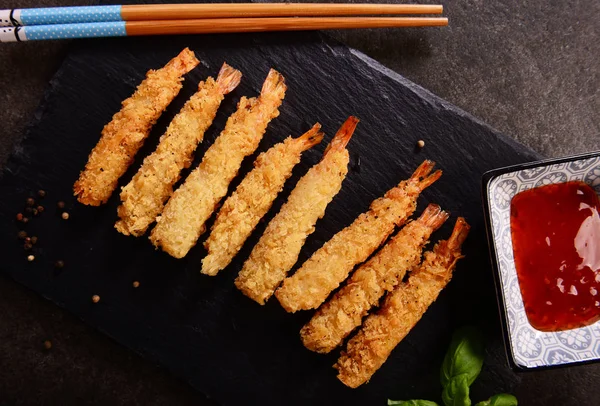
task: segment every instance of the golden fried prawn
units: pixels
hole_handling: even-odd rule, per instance
[[[103,128],[100,139],[89,155],[87,164],[72,188],[79,202],[87,205],[98,206],[106,202],[116,187],[119,179],[126,171],[149,134],[152,127],[163,112],[179,92],[182,87],[182,76],[193,69],[199,62],[192,51],[186,47],[182,52],[161,69],[149,71],[132,96],[122,102],[122,109],[114,115],[109,123]]]
[[[313,351],[323,353],[329,352],[341,344],[343,340],[354,328],[358,327],[371,308],[378,305],[379,301],[386,291],[391,291],[397,284],[401,282],[407,272],[417,266],[420,262],[422,249],[426,245],[431,234],[445,222],[449,215],[437,205],[431,203],[418,219],[407,224],[377,253],[367,262],[359,267],[346,282],[345,286],[341,289],[328,301],[321,306],[312,318],[302,329],[300,335],[305,347]]]
[[[422,163],[408,180],[403,181],[380,198],[373,201],[368,211],[360,215],[353,223],[336,234],[309,258],[294,275],[286,279],[276,293],[277,298],[286,311],[291,312],[316,308],[324,302],[331,292],[337,288],[348,276],[354,266],[365,261],[387,238],[393,231],[395,227],[403,225],[416,209],[416,201],[421,192],[437,180],[442,175],[439,170],[430,175],[435,163],[427,160]]]
[[[470,227],[463,218],[458,218],[449,240],[439,242],[432,251],[425,253],[423,262],[409,277],[408,281],[397,286],[386,298],[379,311],[375,314],[368,316],[359,332],[348,342],[346,350],[342,354],[334,367],[338,370],[338,379],[351,388],[355,388],[368,381],[371,377],[385,362],[393,350],[421,318],[428,308],[436,299],[440,293],[450,280],[457,262],[461,257],[461,246],[467,236]]]
[[[228,265],[250,235],[261,219],[271,207],[276,197],[283,188],[285,182],[291,176],[293,168],[299,163],[302,152],[319,143],[323,139],[323,134],[320,130],[321,126],[317,123],[305,134],[295,139],[290,137],[261,154],[254,163],[254,168],[242,181],[230,197],[225,201],[218,214],[210,235],[204,244],[209,254],[202,260],[202,273],[214,276]]]
[[[231,92],[239,83],[243,74],[225,63],[222,67],[216,81],[211,77],[199,83],[197,92],[188,100],[180,111],[172,120],[154,152],[145,158],[141,167],[133,178],[122,190],[120,196],[122,202],[118,209],[119,220],[114,227],[125,235],[139,236],[145,233],[150,224],[153,223],[162,210],[165,202],[173,194],[173,186],[180,178],[181,170],[191,164],[197,145],[202,142],[205,132],[210,126],[225,95]]]
[[[205,230],[205,223],[214,211],[220,200],[226,195],[230,183],[237,174],[244,158],[254,152],[263,136],[270,121],[279,115],[279,108],[285,95],[286,88],[283,76],[276,71],[271,69],[264,83],[259,97],[250,99],[242,97],[238,105],[237,111],[230,116],[223,131],[206,152],[200,164],[187,178],[183,184],[173,194],[167,203],[161,215],[157,219],[157,226],[151,231],[150,239],[154,246],[161,249],[176,258],[183,258],[196,243],[199,237]]]
[[[315,223],[324,215],[327,205],[339,191],[348,170],[349,154],[345,147],[352,135],[359,120],[351,116],[341,127],[327,148],[321,161],[310,169],[299,181],[278,214],[271,221],[259,241],[250,254],[235,282],[236,286],[248,297],[262,305],[270,297],[297,260],[299,253],[306,239],[315,229]]]

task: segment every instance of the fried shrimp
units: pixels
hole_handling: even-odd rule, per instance
[[[237,87],[241,79],[242,73],[227,64],[223,64],[216,81],[211,77],[200,83],[197,91],[186,103],[181,110],[173,119],[162,137],[156,150],[144,159],[142,166],[130,182],[122,190],[120,196],[122,203],[118,209],[119,220],[114,227],[123,234],[138,236],[142,235],[161,212],[165,202],[173,192],[173,186],[180,178],[182,168],[190,166],[196,146],[202,142],[205,132],[210,126],[225,95]]]
[[[106,202],[116,187],[119,179],[125,172],[134,159],[135,154],[141,148],[151,129],[162,113],[177,95],[182,87],[182,76],[198,65],[199,61],[191,50],[185,48],[181,53],[162,68],[157,70],[150,70],[143,81],[132,96],[122,102],[122,108],[102,130],[101,138],[90,154],[85,168],[81,173],[73,188],[74,194],[80,202],[87,205],[98,206]]]
[[[199,237],[205,230],[205,223],[211,215],[219,202],[226,194],[230,183],[237,174],[244,158],[254,152],[263,136],[270,121],[279,115],[279,108],[285,95],[286,88],[283,76],[276,71],[271,69],[264,83],[259,97],[250,99],[243,97],[238,104],[237,111],[229,117],[224,130],[206,152],[200,165],[191,173],[183,184],[173,194],[167,203],[161,215],[157,219],[157,226],[153,229],[150,238],[155,247],[160,248],[175,258],[183,258],[196,243]]]
[[[317,123],[310,130],[300,137],[294,139],[289,136],[285,141],[274,146],[259,156],[254,163],[254,168],[242,181],[234,192],[225,202],[219,212],[208,239],[203,243],[209,254],[202,261],[202,273],[213,276],[226,267],[241,248],[260,220],[269,210],[278,194],[283,188],[285,182],[291,175],[293,169],[300,161],[301,154],[313,146],[321,142],[323,134],[320,130],[321,126]]]
[[[416,209],[416,201],[421,192],[437,180],[442,175],[439,170],[430,175],[435,163],[431,161],[424,161],[408,180],[403,181],[380,198],[372,202],[369,211],[360,215],[353,223],[336,234],[309,258],[294,275],[286,279],[276,293],[277,298],[286,311],[291,312],[316,308],[324,302],[331,292],[337,288],[348,276],[355,265],[364,262],[387,238],[393,231],[395,227],[403,225]]]
[[[310,169],[299,181],[280,211],[268,225],[264,233],[243,267],[235,282],[236,286],[247,296],[260,304],[264,304],[272,295],[275,290],[295,263],[307,237],[315,230],[315,223],[324,215],[327,205],[339,191],[348,170],[349,154],[345,147],[352,135],[359,120],[351,116],[341,127],[327,148],[321,161]]]
[[[360,325],[363,318],[373,306],[377,306],[381,297],[388,291],[393,290],[396,285],[401,282],[407,271],[417,266],[421,258],[421,251],[432,233],[440,227],[448,218],[448,214],[440,209],[438,205],[430,204],[418,219],[407,224],[373,257],[369,261],[358,268],[348,280],[345,286],[320,308],[309,322],[302,329],[300,333],[302,341],[306,348],[316,352],[325,353],[329,352],[341,344],[343,340],[352,330]]]
[[[432,251],[425,253],[423,261],[409,277],[408,281],[397,286],[392,292],[388,294],[380,310],[375,314],[368,316],[359,332],[348,342],[346,351],[342,354],[334,368],[338,369],[338,379],[351,388],[355,388],[368,381],[387,359],[393,350],[421,318],[430,305],[435,301],[441,291],[449,282],[457,262],[461,257],[461,246],[467,236],[470,227],[463,218],[459,218],[449,240],[439,242]]]

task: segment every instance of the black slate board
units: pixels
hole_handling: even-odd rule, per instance
[[[385,405],[385,398],[439,398],[438,370],[453,328],[469,322],[481,326],[489,338],[487,365],[472,391],[477,401],[501,390],[510,390],[516,379],[503,358],[493,284],[486,246],[480,198],[480,176],[488,169],[538,159],[536,154],[363,55],[317,33],[292,33],[97,40],[77,42],[53,80],[26,136],[9,161],[0,180],[0,246],[4,255],[0,271],[58,304],[127,347],[157,361],[221,404],[354,404]],[[459,264],[455,279],[369,384],[352,391],[339,383],[331,366],[339,353],[322,356],[303,349],[297,333],[311,313],[287,315],[274,300],[262,308],[239,293],[232,281],[266,224],[262,224],[233,264],[215,279],[198,274],[203,251],[200,244],[182,261],[153,250],[146,238],[126,238],[113,230],[118,196],[99,209],[77,205],[71,197],[71,188],[103,126],[149,70],[162,65],[187,45],[196,52],[203,64],[187,76],[183,91],[158,122],[133,168],[120,182],[125,185],[144,156],[153,149],[169,121],[204,76],[215,75],[224,60],[244,72],[241,86],[225,100],[196,157],[200,157],[222,128],[241,95],[256,95],[270,66],[282,71],[290,87],[279,117],[271,125],[259,149],[263,151],[290,134],[299,135],[317,120],[323,124],[328,140],[349,114],[362,118],[350,146],[355,166],[301,253],[300,264],[325,241],[366,209],[371,201],[408,176],[424,158],[434,159],[445,175],[419,199],[419,213],[428,202],[437,202],[455,215],[433,238],[447,237],[457,214],[466,216],[473,228],[464,250],[468,257]],[[25,199],[41,187],[47,191],[44,215],[34,218],[24,229],[40,238],[35,250],[36,260],[30,263],[15,236],[20,227],[14,215],[23,210]],[[327,142],[306,154],[266,219],[272,218],[299,177],[319,159]],[[61,220],[55,205],[58,200],[66,200],[71,217],[68,221]],[[62,272],[54,272],[53,262],[61,258],[67,264]],[[426,147],[420,152],[414,148],[418,139],[426,140]],[[91,295],[99,293],[102,302],[93,305]],[[242,174],[249,170],[253,157],[245,161]],[[133,280],[142,281],[139,290],[130,287]]]

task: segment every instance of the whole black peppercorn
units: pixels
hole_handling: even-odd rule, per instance
[[[35,200],[34,199],[30,197],[31,198],[27,198],[26,202],[27,206],[33,206],[35,204]]]
[[[27,237],[27,233],[23,230],[19,231],[17,235],[19,239],[25,239]]]
[[[44,196],[45,198],[46,192],[43,190],[39,190],[38,192],[38,196],[43,198]]]
[[[65,205],[66,204],[62,201],[60,201],[57,203],[57,207],[60,209],[64,209]]]

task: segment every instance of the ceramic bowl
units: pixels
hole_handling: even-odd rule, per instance
[[[531,326],[526,315],[514,261],[510,222],[510,210],[512,198],[521,191],[545,185],[577,180],[586,182],[600,195],[600,151],[583,155],[541,161],[497,169],[484,174],[482,190],[487,231],[491,260],[494,270],[499,308],[503,326],[505,343],[511,365],[519,369],[531,369],[544,367],[559,366],[600,360],[600,322],[584,327],[569,330],[553,332],[544,332],[537,330]]]

